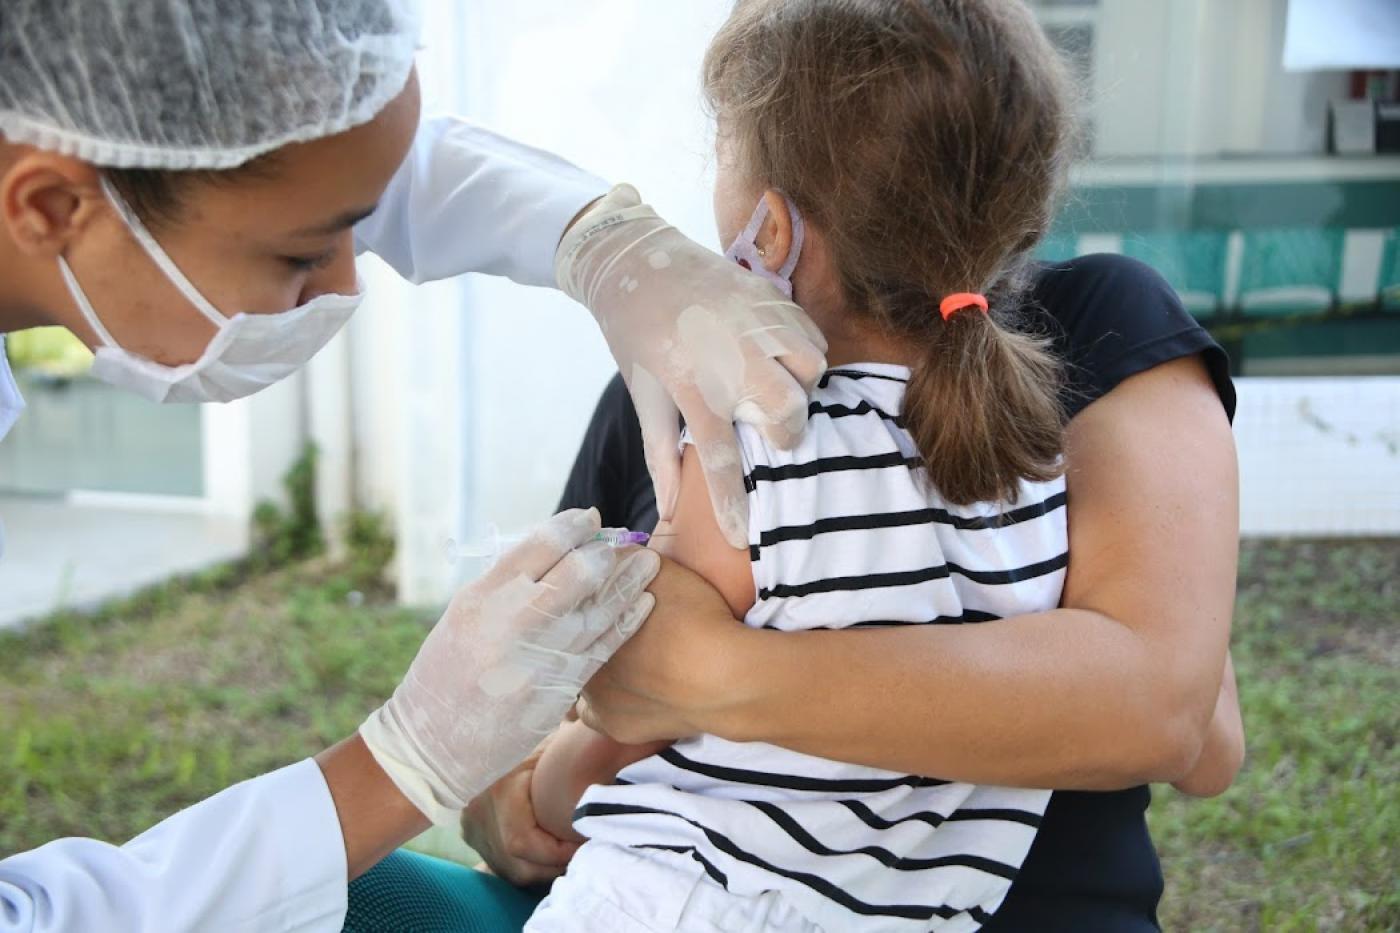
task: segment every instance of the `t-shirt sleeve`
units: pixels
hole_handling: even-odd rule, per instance
[[[1141,261],[1116,254],[1095,254],[1041,267],[1033,295],[1035,311],[1049,316],[1057,350],[1066,362],[1067,383],[1064,400],[1071,418],[1131,376],[1177,358],[1200,353],[1228,416],[1233,418],[1236,398],[1225,351],[1185,308],[1176,293],[1161,275]]]

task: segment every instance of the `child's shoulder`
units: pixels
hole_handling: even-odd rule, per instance
[[[760,429],[743,423],[736,426],[746,467],[751,476],[755,467],[787,467],[788,473],[821,471],[824,466],[859,467],[844,460],[834,464],[824,462],[837,458],[906,456],[917,457],[917,452],[904,429],[901,410],[909,373],[907,368],[891,364],[862,364],[830,368],[822,377],[809,398],[807,426],[797,444],[784,448],[770,442]]]

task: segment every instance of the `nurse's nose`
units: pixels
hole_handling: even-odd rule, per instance
[[[348,230],[338,237],[334,249],[334,257],[329,263],[313,272],[305,281],[298,303],[303,304],[323,294],[354,294],[357,290],[357,277],[354,250],[353,232]]]

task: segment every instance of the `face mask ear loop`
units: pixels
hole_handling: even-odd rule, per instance
[[[150,258],[154,261],[168,279],[194,307],[217,327],[222,328],[230,320],[215,308],[187,278],[149,232],[139,218],[104,176],[101,180],[102,189],[118,215]]]
[[[801,214],[792,200],[784,194],[784,199],[787,206],[792,229],[792,239],[787,259],[777,274],[789,281],[799,260],[804,240],[805,230],[805,224]]]
[[[76,305],[88,323],[105,346],[116,349],[120,347],[99,319],[91,305],[84,291],[77,281],[69,265],[64,257],[60,255],[58,261],[60,272]]]
[[[746,227],[740,235],[740,241],[756,245],[756,237],[762,225],[768,214],[767,198],[761,196]]]

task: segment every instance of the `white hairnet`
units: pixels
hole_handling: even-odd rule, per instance
[[[25,142],[105,166],[180,169],[227,169],[288,143],[331,135],[368,121],[405,87],[417,41],[416,0],[0,0],[0,133],[11,142]]]

